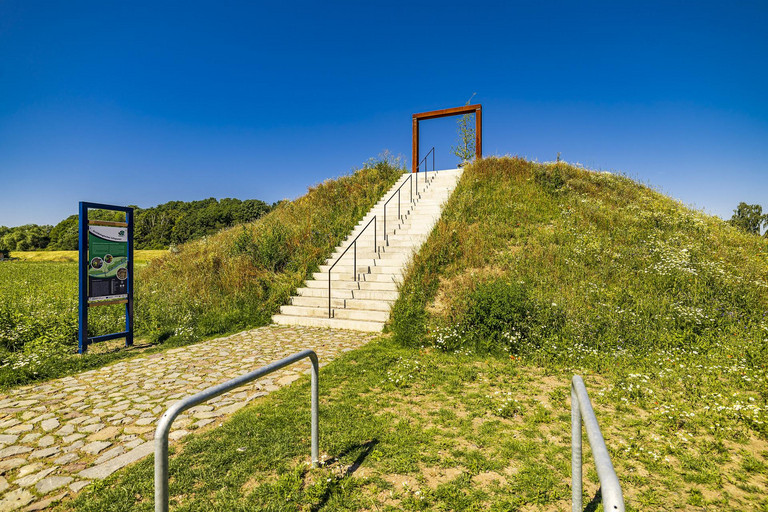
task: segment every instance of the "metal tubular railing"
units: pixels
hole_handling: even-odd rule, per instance
[[[362,235],[372,222],[374,225],[374,253],[376,253],[378,248],[376,243],[377,239],[377,233],[376,214],[373,217],[360,232],[353,241],[342,253],[331,266],[328,271],[328,318],[332,318],[331,295],[331,271],[346,253],[350,248],[354,246],[353,273],[353,279],[357,282],[356,250],[358,238]]]
[[[624,512],[625,508],[622,490],[608,452],[586,389],[583,380],[580,376],[576,375],[572,378],[571,393],[572,431],[572,512],[582,512],[582,495],[583,491],[582,472],[582,419],[587,433],[588,440],[592,451],[600,484],[603,506],[605,512]]]
[[[410,202],[413,203],[413,184],[412,179],[413,173],[410,173],[400,186],[384,204],[383,238],[386,243],[388,240],[388,235],[386,227],[387,219],[387,205],[397,194],[398,198],[398,218],[402,221],[401,214],[401,190],[405,183],[411,183],[410,194]]]
[[[176,417],[184,411],[231,390],[246,384],[258,378],[274,372],[305,358],[310,358],[312,365],[311,390],[311,456],[313,468],[317,466],[318,462],[318,391],[319,369],[317,354],[311,350],[304,350],[249,373],[243,375],[178,401],[166,411],[160,419],[155,434],[155,467],[154,471],[155,485],[155,512],[169,512],[168,469],[169,465],[168,456],[169,443],[168,438],[171,426]]]
[[[424,163],[424,168],[425,168],[424,172],[425,176],[424,179],[426,184],[428,169],[427,160],[431,153],[432,157],[433,174],[435,170],[435,147],[433,146],[430,150],[420,162],[417,166],[416,181],[416,191],[418,195],[418,171],[421,167],[421,164]]]

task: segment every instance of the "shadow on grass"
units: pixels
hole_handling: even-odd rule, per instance
[[[346,470],[341,478],[347,478],[360,468],[362,464],[379,442],[377,438],[353,445],[343,451],[326,463],[340,460],[351,453],[360,450],[360,452],[354,461]],[[328,487],[317,504],[310,509],[312,512],[316,512],[324,507],[330,497],[333,487]]]
[[[601,488],[598,488],[594,496],[584,509],[584,512],[596,512],[598,505],[602,500]]]

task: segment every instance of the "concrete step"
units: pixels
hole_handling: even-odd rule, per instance
[[[354,330],[368,332],[382,332],[385,322],[369,321],[347,320],[343,319],[293,316],[280,314],[272,317],[273,321],[278,324],[287,325],[297,325],[313,327],[321,327]]]
[[[367,321],[386,322],[389,317],[389,311],[379,311],[352,309],[337,308],[331,310],[332,318],[350,320]],[[328,318],[328,311],[327,307],[311,307],[288,305],[280,307],[280,314],[292,316],[300,316],[309,317]]]
[[[358,273],[391,273],[393,274],[402,272],[403,264],[397,265],[361,265],[358,261],[357,270]],[[353,265],[342,262],[333,267],[332,275],[333,274],[337,273],[349,275],[351,276],[353,271]],[[327,273],[331,265],[320,265],[318,271],[321,272]]]
[[[342,299],[332,298],[331,303],[331,308],[342,308],[363,310],[380,311],[386,312],[390,310],[392,305],[391,301],[365,299],[352,299],[354,298]],[[291,298],[291,305],[309,307],[328,307],[328,302],[327,297],[295,296]]]
[[[403,279],[399,271],[396,273],[357,273],[357,280],[371,283],[376,282],[388,283],[389,282],[399,282]],[[350,273],[339,272],[338,274],[335,269],[331,273],[331,280],[333,283],[346,280],[353,279],[354,276]],[[315,281],[328,282],[328,272],[315,272],[312,276]]]
[[[374,265],[375,266],[401,266],[409,260],[411,256],[410,251],[402,251],[398,252],[396,249],[388,247],[382,247],[379,252],[365,251],[359,251],[357,254],[357,262],[358,266]],[[334,264],[341,265],[352,265],[354,258],[354,253],[347,258],[347,254],[340,258],[337,256],[333,256],[325,261],[324,265],[330,266]]]
[[[384,301],[390,301],[394,302],[398,297],[398,292],[390,290],[351,289],[332,288],[332,299],[358,299]],[[304,297],[322,297],[327,300],[328,295],[327,282],[325,288],[315,288],[305,287],[297,289],[297,295]]]
[[[397,291],[397,284],[393,282],[373,282],[346,280],[331,280],[331,289],[355,289],[364,290]],[[306,282],[306,288],[323,288],[327,290],[329,281],[311,280]]]

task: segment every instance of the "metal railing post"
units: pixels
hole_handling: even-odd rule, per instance
[[[582,378],[576,374],[572,380],[571,390],[572,430],[572,512],[582,512],[582,421],[586,430],[589,443],[592,451],[599,480],[604,511],[624,512],[625,508],[623,493],[614,468]]]
[[[386,211],[387,203],[385,203],[384,208],[384,218],[383,222],[384,236],[383,234],[384,242],[387,243],[388,241],[388,235],[386,227],[386,222],[387,218]]]
[[[261,377],[270,374],[304,358],[310,358],[312,365],[311,388],[311,452],[312,466],[316,468],[319,460],[318,438],[319,426],[318,407],[319,399],[319,367],[317,355],[311,350],[304,350],[249,373],[240,376],[218,385],[206,389],[196,394],[178,401],[167,410],[160,419],[155,434],[155,460],[154,472],[155,494],[155,512],[168,512],[169,506],[168,470],[169,466],[168,452],[169,442],[168,437],[173,421],[184,411]]]
[[[572,512],[582,512],[583,508],[582,499],[583,492],[582,467],[582,433],[581,416],[578,403],[578,399],[572,385],[571,390],[571,415],[572,445]]]

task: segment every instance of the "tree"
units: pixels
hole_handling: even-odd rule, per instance
[[[458,128],[458,146],[452,146],[451,151],[461,159],[461,163],[465,163],[471,161],[475,156],[475,126],[471,119],[472,114],[463,114],[457,122]],[[477,93],[473,93],[469,100],[464,104],[467,106],[471,104],[471,100]]]
[[[748,204],[744,202],[740,202],[737,208],[734,210],[734,214],[729,221],[730,224],[746,232],[759,235],[763,226],[768,226],[768,214],[764,215],[761,206],[757,204]]]

